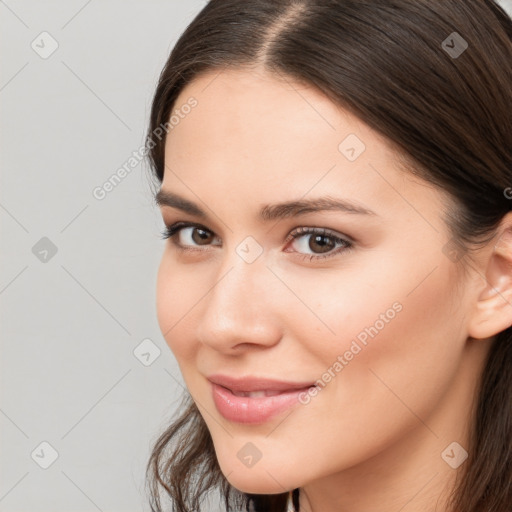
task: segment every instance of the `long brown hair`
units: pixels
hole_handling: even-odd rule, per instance
[[[178,95],[199,73],[216,70],[262,66],[269,71],[317,88],[386,138],[402,158],[404,168],[452,194],[453,205],[445,218],[458,249],[470,255],[471,245],[485,242],[512,205],[505,192],[512,184],[512,20],[493,0],[210,0],[178,39],[161,74],[154,97],[147,139],[148,154],[154,179],[163,182],[165,136],[154,137],[168,123]],[[510,512],[512,508],[512,327],[495,336],[479,385],[470,432],[469,458],[458,477],[450,505],[457,512]],[[176,512],[199,511],[203,498],[220,490],[226,510],[285,511],[286,494],[250,496],[231,487],[219,469],[209,431],[191,397],[185,396],[181,414],[156,441],[147,468],[152,511],[161,511],[160,491],[162,487]],[[295,489],[294,502],[297,508],[298,495]]]

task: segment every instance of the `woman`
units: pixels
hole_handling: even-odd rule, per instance
[[[210,493],[221,490],[224,510],[343,512],[510,512],[512,508],[512,328],[512,21],[492,0],[248,0],[211,0],[178,40],[161,75],[152,106],[148,145],[167,240],[158,275],[157,310],[160,328],[179,365],[188,391],[182,413],[156,441],[149,464],[153,510],[160,510],[160,486],[177,511],[207,510]]]

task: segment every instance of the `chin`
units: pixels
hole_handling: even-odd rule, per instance
[[[288,481],[278,468],[274,471],[264,467],[256,468],[233,469],[232,467],[225,471],[221,465],[221,470],[227,480],[231,486],[244,493],[253,494],[263,494],[268,495],[277,494],[281,494],[297,487]]]
[[[272,482],[268,481],[270,477],[260,479],[254,477],[245,479],[235,478],[231,474],[227,479],[231,486],[244,493],[251,494],[259,494],[266,495],[281,494],[287,491],[273,481]]]

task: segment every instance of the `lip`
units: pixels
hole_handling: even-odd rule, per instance
[[[211,384],[213,400],[218,411],[226,419],[237,423],[252,424],[261,424],[298,403],[300,394],[307,391],[315,383],[307,382],[293,382],[281,381],[267,378],[251,377],[236,378],[220,375],[213,375],[208,377]],[[268,392],[270,396],[238,396],[234,393],[250,393],[252,392]]]

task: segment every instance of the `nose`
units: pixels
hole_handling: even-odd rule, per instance
[[[264,253],[256,262],[248,263],[233,252],[233,257],[227,258],[211,284],[212,288],[203,301],[203,309],[196,333],[199,341],[218,351],[231,355],[237,354],[244,350],[259,348],[268,348],[278,343],[281,338],[281,332],[279,328],[277,301],[280,295],[275,278],[265,264]]]

